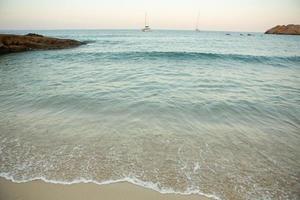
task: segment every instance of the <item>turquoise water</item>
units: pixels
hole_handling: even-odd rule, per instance
[[[72,49],[28,52],[0,56],[0,175],[17,182],[22,182],[37,179],[65,184],[77,182],[94,182],[100,184],[122,181],[126,181],[156,190],[163,193],[202,194],[214,199],[299,199],[300,185],[300,36],[282,36],[254,33],[250,36],[245,33],[201,32],[185,31],[155,31],[148,33],[131,30],[70,30],[66,31],[33,31],[42,34],[64,38],[70,38],[88,42],[87,45]],[[30,31],[9,31],[9,33],[26,33]]]

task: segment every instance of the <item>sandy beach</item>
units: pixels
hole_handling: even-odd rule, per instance
[[[108,1],[0,0],[0,200],[300,200],[300,0],[273,1],[229,0],[191,1],[160,1],[142,0]]]
[[[50,183],[46,183],[42,181],[33,181],[25,183],[14,183],[5,179],[1,178],[0,181],[0,199],[3,200],[48,200],[80,200],[84,199],[89,200],[100,200],[98,199],[113,200],[119,199],[126,200],[154,200],[201,200],[210,199],[203,196],[195,195],[184,195],[166,194],[162,194],[152,190],[141,187],[128,183],[120,183],[105,185],[100,185],[89,183],[83,183],[68,185],[54,184]]]

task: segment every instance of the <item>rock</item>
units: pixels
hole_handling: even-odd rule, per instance
[[[286,26],[284,25],[279,25],[272,28],[265,32],[265,34],[274,34],[291,35],[300,35],[300,25],[299,25],[290,24]]]
[[[32,36],[39,37],[43,37],[45,36],[33,33],[29,33],[24,36]]]
[[[1,34],[0,35],[0,54],[3,54],[15,52],[19,52],[33,50],[43,50],[60,49],[76,47],[85,43],[79,41],[67,39],[61,39],[49,37],[47,37],[40,35],[32,33],[28,33],[30,34],[24,35]]]

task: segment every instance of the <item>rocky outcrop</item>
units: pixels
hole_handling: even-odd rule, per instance
[[[28,33],[30,34],[24,35],[1,34],[0,35],[0,54],[12,53],[13,52],[18,52],[34,50],[43,50],[60,49],[76,47],[85,43],[79,41],[67,39],[61,39],[49,37],[47,37],[40,35],[32,33]]]
[[[274,34],[291,35],[300,35],[300,25],[295,25],[291,24],[286,26],[284,25],[279,25],[265,32],[265,34]]]

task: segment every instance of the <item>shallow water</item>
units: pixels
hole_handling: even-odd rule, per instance
[[[174,192],[186,194],[193,193],[203,194],[215,199],[298,199],[300,188],[300,36],[280,36],[255,33],[251,36],[233,33],[229,36],[221,32],[159,31],[144,33],[138,31],[112,30],[69,31],[34,31],[39,33],[59,37],[76,39],[89,42],[88,44],[74,49],[28,52],[0,56],[0,175],[18,182],[40,179],[61,183],[86,182],[107,183],[121,181],[127,181],[166,193]]]

